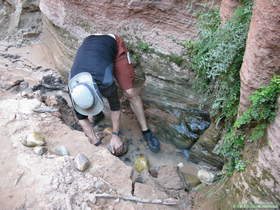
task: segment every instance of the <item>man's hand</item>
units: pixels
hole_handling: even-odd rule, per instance
[[[115,155],[118,156],[122,154],[123,150],[124,147],[120,137],[117,135],[112,135],[110,143],[110,145],[113,151],[111,152]]]

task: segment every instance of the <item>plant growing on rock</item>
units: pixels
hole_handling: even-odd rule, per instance
[[[195,88],[202,92],[206,92],[211,100],[212,108],[212,114],[219,122],[222,118],[226,124],[230,125],[234,120],[237,114],[237,110],[239,99],[240,84],[239,73],[243,58],[248,30],[250,21],[252,4],[250,0],[243,2],[243,6],[236,10],[234,17],[225,24],[221,25],[218,9],[213,9],[207,12],[199,14],[199,30],[200,28],[199,39],[197,42],[187,42],[183,44],[187,49],[188,54],[191,58],[191,65],[195,72],[197,77]]]
[[[241,7],[236,10],[234,15],[231,20],[224,24],[220,24],[219,11],[214,9],[199,15],[199,25],[200,31],[199,36],[199,40],[195,42],[185,42],[184,44],[191,59],[191,65],[197,77],[196,88],[200,91],[206,92],[212,105],[211,113],[216,122],[222,124],[226,132],[222,139],[223,140],[219,147],[219,153],[227,159],[226,169],[230,175],[236,170],[244,170],[246,166],[244,161],[241,159],[242,150],[247,141],[254,141],[264,136],[267,124],[273,120],[275,116],[276,100],[279,93],[279,77],[274,77],[269,86],[262,88],[254,93],[250,98],[252,104],[248,110],[247,110],[236,120],[238,109],[240,94],[240,82],[239,73],[243,60],[248,30],[252,12],[252,0],[242,0]]]
[[[245,163],[241,159],[241,150],[243,149],[246,140],[250,142],[255,141],[263,137],[268,124],[272,122],[275,119],[277,106],[276,103],[278,97],[280,93],[280,75],[273,77],[269,85],[266,87],[261,88],[253,93],[249,98],[251,102],[249,108],[238,117],[234,123],[233,126],[224,138],[224,141],[220,149],[220,153],[229,160],[230,160],[227,165],[228,173],[231,174],[236,170],[245,170]]]

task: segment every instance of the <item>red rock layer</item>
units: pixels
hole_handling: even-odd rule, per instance
[[[263,86],[267,85],[270,81],[273,75],[280,75],[280,0],[256,0],[255,3],[247,43],[244,59],[240,74],[241,78],[241,92],[239,114],[241,114],[250,105],[249,96],[256,90]],[[262,149],[259,145],[257,148],[256,160],[252,161],[250,167],[243,173],[235,176],[236,180],[232,182],[238,190],[243,192],[242,196],[244,201],[249,200],[256,203],[265,202],[273,202],[276,204],[280,199],[280,98],[277,99],[278,111],[275,121],[270,124],[267,130],[267,134]],[[257,145],[247,145],[247,153],[253,152],[252,148]],[[259,141],[255,144],[259,144],[263,141]]]
[[[241,79],[241,93],[240,102],[239,113],[242,113],[249,105],[249,96],[256,90],[260,87],[266,85],[270,82],[272,75],[280,74],[280,5],[280,0],[256,0],[255,2],[254,9],[249,32],[244,59],[242,66],[240,75]]]
[[[163,0],[161,1],[153,0],[81,0],[40,0],[40,6],[41,10],[45,16],[57,26],[66,29],[80,38],[85,35],[84,32],[93,33],[99,32],[104,33],[114,33],[136,37],[166,52],[180,52],[181,46],[177,43],[195,38],[196,34],[194,18],[192,14],[193,10],[188,10],[187,7],[190,2],[182,0]]]

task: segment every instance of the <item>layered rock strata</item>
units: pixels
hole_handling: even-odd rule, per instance
[[[118,34],[124,37],[131,52],[133,62],[135,66],[137,78],[143,88],[143,97],[145,104],[149,106],[165,112],[172,116],[176,116],[179,120],[178,124],[161,124],[162,129],[155,126],[156,130],[162,130],[164,135],[159,135],[166,141],[172,141],[180,136],[179,140],[189,149],[200,136],[195,133],[189,131],[187,118],[194,117],[198,120],[203,120],[203,112],[199,113],[199,106],[205,103],[204,97],[198,94],[191,88],[194,80],[194,74],[189,69],[186,61],[187,59],[183,53],[182,43],[186,40],[194,40],[197,34],[193,13],[196,8],[194,2],[167,0],[161,1],[149,0],[141,1],[137,0],[103,1],[83,1],[73,0],[69,1],[63,0],[54,1],[40,0],[40,8],[44,16],[44,31],[43,36],[48,49],[52,54],[57,66],[66,77],[73,60],[76,51],[83,38],[90,34],[97,33],[113,33]],[[163,120],[159,115],[158,120]]]

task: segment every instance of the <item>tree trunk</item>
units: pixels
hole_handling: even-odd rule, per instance
[[[213,209],[233,209],[234,204],[256,203],[255,204],[271,203],[279,205],[280,201],[280,109],[280,96],[277,102],[278,106],[278,110],[276,115],[276,119],[268,126],[266,138],[260,140],[246,145],[244,151],[244,158],[247,164],[246,170],[236,173],[223,185],[212,190],[212,198],[204,199],[199,209],[204,210],[208,210],[211,204]],[[251,21],[244,58],[240,73],[241,79],[241,91],[239,115],[250,105],[249,98],[252,92],[269,83],[273,75],[280,74],[280,0],[255,0],[254,4],[253,15]],[[213,201],[214,195],[217,200]]]
[[[263,86],[267,86],[273,75],[280,75],[280,0],[255,0],[254,4],[253,15],[251,21],[244,58],[240,73],[241,81],[241,92],[239,110],[239,114],[245,111],[250,104],[249,97],[253,92]],[[250,160],[249,164],[244,172],[236,173],[230,181],[231,185],[231,190],[239,202],[251,202],[258,203],[271,202],[275,204],[280,203],[280,114],[280,96],[277,101],[278,107],[276,118],[268,127],[266,138],[250,144],[245,147],[244,159]]]
[[[241,83],[241,94],[240,98],[239,115],[250,105],[249,97],[254,91],[258,89],[262,86],[266,85],[270,82],[272,75],[280,74],[280,0],[256,0],[255,2],[253,14],[251,21],[250,28],[246,45],[246,49],[240,75]]]
[[[224,24],[225,23],[233,16],[235,9],[237,9],[240,4],[239,0],[222,0],[221,3],[220,10],[220,14],[221,22]]]

